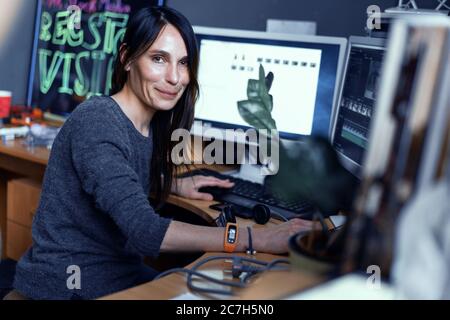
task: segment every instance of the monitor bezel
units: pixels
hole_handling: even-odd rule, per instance
[[[259,31],[248,30],[228,28],[221,28],[198,26],[193,26],[194,32],[196,35],[215,36],[220,36],[238,38],[260,39],[269,40],[295,42],[305,42],[332,45],[339,45],[339,54],[337,64],[337,68],[336,81],[333,96],[333,103],[330,115],[330,122],[328,128],[328,134],[327,138],[331,140],[332,129],[332,125],[338,101],[338,97],[341,84],[347,47],[347,39],[342,37],[315,36],[309,35],[302,35],[278,33]],[[221,130],[225,130],[227,125],[219,127],[214,126],[215,122],[202,120],[207,127],[212,127]],[[287,140],[296,140],[298,139],[297,135],[288,133],[280,139]],[[220,135],[218,136],[208,136],[208,138],[212,138],[219,139]],[[245,141],[238,138],[237,141]],[[199,128],[195,131],[199,133]],[[237,128],[240,126],[234,126]],[[197,117],[195,120],[198,121]]]
[[[343,94],[344,87],[344,83],[346,79],[347,70],[349,64],[350,54],[353,47],[360,48],[365,48],[369,49],[382,50],[386,52],[386,39],[382,38],[375,38],[355,36],[350,36],[349,38],[347,51],[346,54],[345,64],[342,76],[342,83],[340,89],[337,103],[333,117],[333,120],[331,136],[331,143],[334,148],[334,142],[338,117],[339,112]],[[341,163],[348,171],[358,178],[361,178],[361,170],[362,166],[350,158],[340,151],[336,150]]]

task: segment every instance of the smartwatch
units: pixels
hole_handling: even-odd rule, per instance
[[[238,236],[238,227],[236,223],[227,223],[226,227],[225,228],[224,247],[224,251],[230,253],[234,252],[237,244]]]

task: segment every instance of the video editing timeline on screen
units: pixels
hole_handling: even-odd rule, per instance
[[[365,48],[353,47],[350,54],[347,72],[347,76],[343,90],[336,130],[335,145],[339,150],[356,163],[361,164],[362,160],[368,141],[369,127],[374,108],[377,91],[379,83],[383,54],[383,50]]]

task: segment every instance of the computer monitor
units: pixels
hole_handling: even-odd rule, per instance
[[[338,110],[335,120],[332,138],[334,148],[338,151],[343,165],[355,176],[360,177],[360,170],[368,144],[368,136],[378,90],[379,80],[381,73],[381,68],[385,51],[385,40],[378,38],[350,37],[349,42],[349,49],[347,55],[341,92],[339,96]]]
[[[337,101],[347,42],[345,38],[281,34],[231,29],[194,27],[200,52],[199,80],[200,88],[200,96],[196,106],[194,128],[201,122],[205,126],[209,126],[222,130],[239,128],[245,130],[250,127],[240,116],[237,105],[238,101],[247,99],[247,84],[249,79],[258,79],[259,65],[263,66],[266,73],[271,72],[275,75],[270,93],[274,97],[272,116],[276,122],[280,137],[284,139],[297,140],[303,136],[318,135],[330,137],[332,113]]]

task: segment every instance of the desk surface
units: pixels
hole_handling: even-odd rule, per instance
[[[290,271],[276,272],[267,272],[259,276],[245,289],[236,290],[232,299],[278,299],[315,285],[325,280],[323,277],[294,270]],[[186,275],[177,273],[169,275],[163,278],[129,289],[101,298],[105,300],[148,300],[171,299],[185,293],[190,292],[186,283]],[[212,224],[218,215],[218,212],[208,207],[215,202],[199,200],[192,200],[172,195],[168,198],[168,202],[175,205],[193,212]],[[232,268],[222,260],[209,263],[205,266],[206,273],[216,278],[230,280],[231,276],[222,271]],[[252,226],[255,228],[263,228],[281,223],[280,221],[272,219],[264,226],[256,224],[253,220],[237,218],[237,222],[242,226]],[[259,253],[254,257],[259,260],[268,261],[281,257],[277,255]],[[189,268],[199,261],[212,256],[232,255],[221,253],[210,253],[206,253],[197,260],[186,267]],[[326,218],[326,222],[329,228],[333,227],[332,223]],[[245,256],[242,252],[240,255]]]
[[[0,181],[0,228],[4,230],[6,223],[6,182],[10,174],[25,176],[41,180],[48,162],[50,151],[42,147],[30,148],[25,145],[21,139],[0,142],[0,168],[1,172]],[[322,280],[318,277],[295,271],[287,272],[269,272],[258,277],[248,288],[237,291],[234,298],[243,299],[269,299],[278,298],[316,284]],[[173,274],[158,280],[108,296],[103,299],[169,299],[181,294],[188,292],[185,275]],[[199,200],[191,200],[171,195],[167,202],[190,211],[199,216],[212,225],[214,224],[214,219],[218,217],[218,212],[208,207],[215,202]],[[216,275],[221,274],[226,267],[223,262],[216,262],[207,265],[208,270]],[[238,218],[238,223],[243,226],[252,225],[256,227],[266,227],[255,224],[253,220]],[[258,253],[256,258],[267,262],[279,256]],[[271,219],[267,225],[279,224],[280,221]],[[201,258],[219,254],[206,253]],[[333,225],[328,221],[329,227]]]
[[[316,285],[324,280],[324,278],[316,275],[309,274],[294,270],[289,271],[276,271],[266,272],[255,277],[246,288],[234,290],[232,297],[224,297],[230,299],[258,300],[267,299],[278,299]],[[172,299],[186,293],[190,292],[186,284],[186,274],[175,273],[154,281],[101,298],[100,300],[151,300]],[[232,279],[231,274],[227,271],[231,269],[231,264],[222,260],[217,260],[204,265],[200,270],[206,274],[219,279],[229,281]],[[255,256],[256,259],[264,261],[270,261],[281,256],[260,253]],[[187,269],[191,267],[198,261],[213,256],[231,256],[231,254],[217,253],[205,253],[200,259],[187,266]],[[209,298],[207,296],[195,294],[200,299]],[[202,282],[198,281],[195,285],[202,286]],[[208,284],[203,283],[203,287],[208,287]],[[226,286],[222,289],[229,289]],[[215,297],[209,296],[210,299]],[[238,254],[243,256],[246,254]]]
[[[47,148],[41,147],[35,147],[33,148],[26,145],[24,139],[13,139],[15,140],[0,141],[0,154],[4,155],[8,155],[16,158],[26,160],[30,162],[40,164],[47,165],[49,157],[50,152]]]

